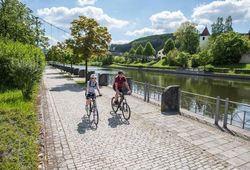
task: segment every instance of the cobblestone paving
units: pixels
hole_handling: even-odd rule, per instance
[[[161,115],[158,107],[144,102],[131,96],[126,97],[131,107],[132,113],[131,119],[127,122],[121,119],[120,114],[116,115],[111,112],[110,102],[113,92],[110,88],[104,87],[101,89],[103,96],[97,99],[100,118],[98,129],[92,128],[85,113],[84,106],[85,101],[84,94],[84,90],[79,86],[75,84],[73,80],[66,79],[59,71],[47,66],[44,76],[44,84],[47,89],[45,94],[49,113],[45,115],[47,136],[47,149],[48,169],[108,169],[179,169],[183,170],[188,169],[250,169],[250,143],[234,137],[215,129],[178,115]]]

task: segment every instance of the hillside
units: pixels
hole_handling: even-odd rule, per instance
[[[154,35],[140,38],[130,42],[131,43],[123,44],[111,44],[110,50],[117,52],[126,52],[130,50],[132,46],[133,47],[137,47],[140,44],[142,44],[144,47],[148,41],[152,44],[156,51],[158,51],[163,48],[164,44],[165,44],[166,40],[172,37],[173,39],[173,34],[163,34],[159,35]]]

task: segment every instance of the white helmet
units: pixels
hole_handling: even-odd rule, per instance
[[[92,78],[96,78],[96,75],[95,74],[91,74],[90,76],[91,80]]]

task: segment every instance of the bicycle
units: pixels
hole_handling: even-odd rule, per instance
[[[130,107],[127,102],[126,97],[125,99],[124,93],[120,93],[118,97],[118,104],[113,103],[115,102],[115,98],[114,96],[111,100],[111,105],[112,109],[116,114],[119,109],[122,111],[122,114],[125,120],[129,120],[131,115],[131,111]]]
[[[93,121],[90,122],[94,122],[94,123],[96,126],[96,128],[99,122],[99,115],[96,102],[96,97],[103,96],[101,95],[97,96],[90,97],[91,100],[89,106],[89,111],[87,113],[88,118]],[[91,117],[92,114],[92,119]]]

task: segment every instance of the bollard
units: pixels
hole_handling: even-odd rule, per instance
[[[147,95],[147,83],[145,83],[144,86],[144,101],[146,101]]]
[[[217,96],[216,103],[216,109],[215,116],[215,120],[214,124],[217,125],[218,125],[219,117],[219,112],[220,100],[220,96]]]
[[[73,74],[76,75],[80,74],[79,73],[79,68],[74,68],[73,70]]]
[[[223,127],[226,128],[227,128],[228,112],[228,103],[229,99],[227,98],[226,97],[225,104],[225,109],[224,116]]]
[[[85,70],[81,69],[81,71],[80,69],[78,73],[79,77],[85,77]]]
[[[110,75],[106,74],[101,74],[99,77],[99,85],[102,86],[108,86],[108,76]]]
[[[164,90],[162,94],[161,101],[161,112],[164,113],[170,112],[176,114],[176,113],[180,113],[180,86],[178,85],[172,85],[174,86],[169,86],[166,88]]]

